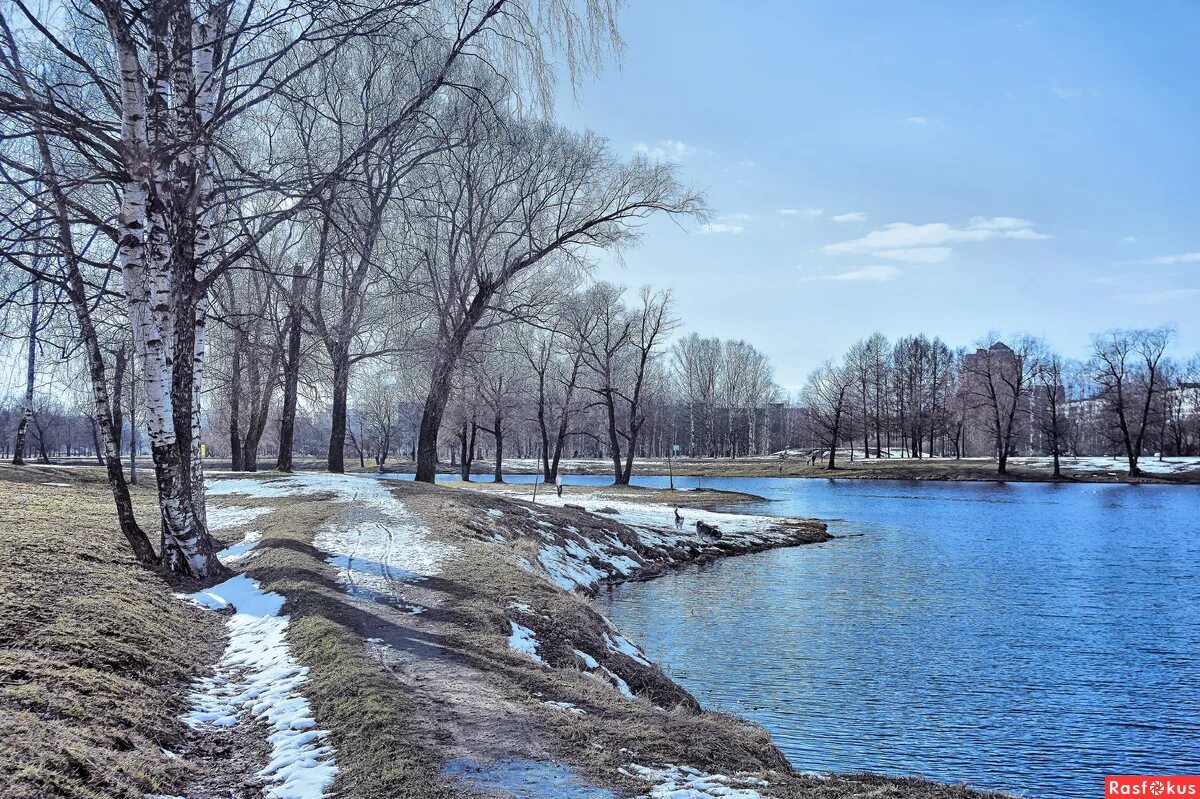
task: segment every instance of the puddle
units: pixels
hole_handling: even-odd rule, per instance
[[[443,773],[457,777],[470,787],[486,791],[502,792],[516,799],[544,799],[549,796],[558,799],[615,799],[616,795],[610,790],[589,785],[566,765],[550,762],[540,762],[523,758],[518,758],[482,764],[470,759],[460,759],[449,762],[443,769]]]

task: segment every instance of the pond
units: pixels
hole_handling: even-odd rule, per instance
[[[774,501],[726,509],[823,518],[841,538],[826,544],[747,555],[613,589],[599,598],[607,614],[708,707],[736,712],[765,726],[799,770],[868,771],[958,781],[1040,797],[1102,796],[1104,774],[1200,774],[1200,487],[1108,484],[969,483],[747,478],[677,478],[676,485],[747,491]],[[604,484],[605,477],[568,479],[572,483]],[[666,477],[634,480],[645,485],[666,485]]]

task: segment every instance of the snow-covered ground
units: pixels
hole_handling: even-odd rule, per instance
[[[1200,457],[1194,456],[1165,457],[1160,460],[1157,456],[1145,455],[1138,459],[1139,468],[1146,474],[1183,474],[1200,469]],[[1121,457],[1094,456],[1074,458],[1076,457],[1060,457],[1060,467],[1076,471],[1126,474],[1128,470],[1128,461]],[[1052,457],[1013,457],[1010,462],[1026,466],[1047,469],[1052,468],[1053,461]]]

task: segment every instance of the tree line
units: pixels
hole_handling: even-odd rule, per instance
[[[469,347],[538,308],[559,276],[585,269],[594,251],[628,246],[646,216],[702,213],[702,203],[668,163],[617,156],[600,136],[563,129],[548,112],[558,63],[574,77],[594,70],[620,46],[613,0],[463,3],[434,0],[318,0],[310,2],[63,0],[41,4],[7,3],[0,12],[0,232],[6,297],[40,313],[55,311],[86,365],[90,400],[122,531],[140,560],[179,574],[205,578],[221,572],[206,528],[202,448],[207,381],[222,370],[242,459],[263,434],[272,396],[279,391],[283,412],[280,437],[288,441],[303,391],[318,395],[332,406],[328,468],[343,470],[351,375],[372,361],[417,352],[428,365],[417,448],[417,479],[433,481],[443,420]],[[132,355],[159,502],[161,538],[156,552],[133,511],[120,454],[113,349]]]
[[[1200,453],[1200,354],[1177,360],[1167,355],[1175,334],[1171,327],[1111,331],[1091,336],[1090,357],[1082,361],[1065,358],[1037,337],[1021,333],[1005,338],[989,333],[972,348],[952,349],[937,337],[904,336],[891,343],[879,332],[854,344],[841,358],[830,360],[810,374],[800,397],[808,444],[824,448],[828,468],[835,469],[837,453],[862,458],[989,455],[997,460],[999,474],[1005,474],[1009,457],[1019,454],[1051,456],[1055,477],[1059,476],[1061,456],[1119,455],[1126,461],[1129,475],[1140,475],[1139,459],[1148,454],[1189,455]]]

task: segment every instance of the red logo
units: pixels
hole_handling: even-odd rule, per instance
[[[1113,799],[1119,797],[1147,797],[1151,799],[1177,797],[1196,797],[1200,799],[1200,776],[1167,776],[1125,775],[1115,776],[1105,776],[1105,799]]]

